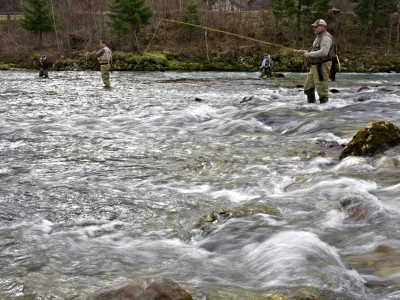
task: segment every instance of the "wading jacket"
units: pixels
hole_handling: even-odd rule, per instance
[[[99,50],[96,54],[96,56],[98,60],[101,65],[105,64],[109,64],[111,59],[111,51],[106,45],[105,47]]]
[[[326,62],[332,60],[336,55],[336,46],[334,40],[332,36],[329,32],[325,31],[317,35],[316,39],[314,40],[313,45],[310,50],[309,61],[312,64],[317,64]]]

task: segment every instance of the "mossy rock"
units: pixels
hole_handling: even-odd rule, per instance
[[[74,70],[78,68],[78,64],[77,63],[74,59],[68,58],[64,59],[60,59],[55,61],[52,66],[51,69],[57,71],[69,71]]]
[[[371,156],[379,152],[400,144],[400,128],[388,121],[378,121],[376,122],[372,122],[368,127],[361,130],[356,134],[350,142],[343,150],[339,158],[342,159],[346,157],[351,155],[356,156]]]
[[[278,294],[270,296],[259,295],[258,293],[251,291],[243,289],[234,289],[230,291],[220,291],[222,290],[215,291],[208,289],[208,293],[207,298],[209,300],[237,300],[241,299],[250,300],[288,300],[288,298],[281,294]]]
[[[10,70],[11,66],[8,64],[6,64],[0,63],[0,70]]]
[[[167,278],[160,278],[158,279],[154,279],[143,282],[138,281],[126,284],[120,284],[98,290],[88,296],[87,300],[108,300],[131,299],[141,300],[158,299],[185,300],[192,300],[192,296],[175,282]]]
[[[168,69],[171,70],[178,70],[195,71],[199,71],[204,70],[204,65],[200,63],[196,62],[184,61],[171,61],[170,60]]]

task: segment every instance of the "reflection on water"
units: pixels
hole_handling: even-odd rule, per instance
[[[359,129],[376,120],[388,120],[400,125],[400,91],[398,74],[339,74],[331,87],[340,93],[331,93],[328,104],[307,105],[301,87],[306,74],[286,74],[285,78],[261,80],[256,73],[187,72],[113,72],[111,80],[112,90],[102,90],[99,72],[52,72],[49,80],[38,79],[33,71],[0,72],[0,176],[2,183],[0,190],[0,298],[34,295],[39,299],[70,298],[85,299],[92,290],[118,282],[164,276],[173,279],[199,299],[217,295],[270,295],[278,292],[292,297],[305,287],[312,293],[328,299],[396,299],[400,292],[398,256],[400,252],[399,225],[400,176],[398,148],[391,149],[378,157],[366,158],[350,157],[338,162],[342,144],[348,142]],[[219,209],[263,204],[279,209],[279,216],[259,214],[225,220],[206,236],[192,226],[202,216]]]

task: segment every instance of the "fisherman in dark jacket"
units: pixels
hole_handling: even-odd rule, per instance
[[[316,34],[316,38],[312,46],[309,51],[303,50],[297,50],[297,53],[304,56],[308,60],[311,65],[311,67],[306,80],[304,88],[304,92],[307,96],[308,103],[316,103],[315,92],[315,88],[319,96],[320,103],[324,103],[328,102],[328,83],[333,60],[336,56],[336,47],[335,42],[331,34],[326,31],[327,23],[322,19],[317,19],[312,25]]]
[[[48,77],[48,71],[50,63],[49,59],[48,58],[45,54],[42,54],[39,60],[40,69],[39,73],[39,77],[49,78]]]

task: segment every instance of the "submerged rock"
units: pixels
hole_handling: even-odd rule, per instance
[[[368,127],[361,130],[356,134],[350,142],[344,149],[340,155],[339,159],[342,159],[346,157],[351,155],[356,156],[371,156],[378,152],[383,151],[389,148],[400,144],[400,128],[390,122],[386,121],[378,121],[376,122],[372,122]]]
[[[280,78],[284,78],[286,76],[284,74],[280,73],[272,73],[272,77]]]
[[[341,208],[345,214],[345,218],[348,220],[360,222],[369,221],[381,211],[380,207],[378,207],[372,203],[365,199],[347,198],[340,201]]]
[[[371,99],[371,97],[369,96],[362,96],[358,98],[357,97],[356,102],[363,102]]]
[[[255,96],[247,96],[243,98],[239,103],[243,103],[251,101],[254,97]]]
[[[166,278],[161,278],[159,279],[148,280],[144,282],[138,282],[116,285],[96,291],[88,296],[87,300],[163,300],[192,300],[192,296],[178,285],[178,284],[171,280]]]
[[[382,287],[400,284],[400,278],[397,276],[400,272],[400,253],[397,251],[387,246],[381,245],[372,251],[365,253],[348,255],[344,257],[345,262],[352,268],[356,269],[359,273],[367,275],[366,278],[370,278],[367,282],[367,286],[371,288],[378,287]]]
[[[365,91],[363,90],[367,90],[371,89],[367,86],[363,86],[361,87],[356,91],[358,92]]]
[[[195,228],[200,228],[203,232],[208,233],[218,225],[223,223],[227,221],[228,219],[233,218],[237,218],[249,216],[257,214],[267,214],[275,216],[279,215],[279,211],[272,207],[261,205],[255,205],[257,206],[238,207],[234,207],[230,209],[222,210],[216,212],[212,212],[208,215],[204,216],[195,224]]]

